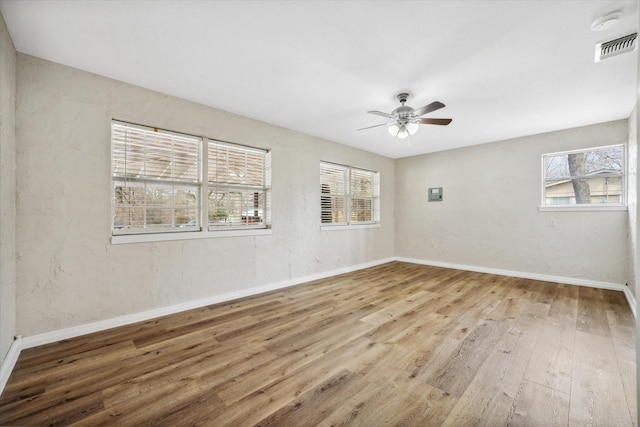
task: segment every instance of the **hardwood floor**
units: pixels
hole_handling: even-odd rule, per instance
[[[23,351],[0,399],[0,425],[26,425],[281,426],[384,426],[388,425],[441,426],[627,426],[636,425],[635,324],[623,294],[619,292],[395,262],[254,297],[194,310]]]

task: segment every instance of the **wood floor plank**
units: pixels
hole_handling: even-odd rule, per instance
[[[634,319],[630,312],[624,311],[607,309],[606,313],[613,339],[613,343],[619,370],[627,401],[628,406],[633,420],[637,420],[637,407],[634,400],[628,398],[631,396],[637,396],[636,371],[636,353]]]
[[[366,387],[367,381],[347,370],[343,370],[315,388],[304,393],[288,404],[254,425],[260,427],[275,425],[289,425],[293,426],[316,425],[333,412],[342,401],[343,397],[351,395]]]
[[[269,363],[270,368],[261,367],[259,376],[253,368],[238,376],[231,381],[216,387],[215,391],[223,400],[227,404],[234,402],[256,390],[270,383],[274,377],[278,377],[283,373],[289,373],[301,368],[306,368],[311,365],[315,369],[323,365],[323,361],[316,361],[320,358],[325,359],[333,366],[332,360],[329,356],[322,357],[327,354],[335,354],[334,350],[342,346],[349,346],[350,342],[356,339],[365,331],[372,327],[361,322],[358,328],[347,328],[338,333],[330,331],[310,337],[297,343],[291,343],[286,352],[274,353],[280,356],[296,355],[292,357],[282,357]],[[268,349],[273,351],[269,344]],[[349,353],[347,356],[353,358]]]
[[[159,320],[148,321],[120,327],[85,335],[80,339],[70,339],[37,347],[26,349],[22,351],[14,369],[18,372],[31,367],[38,367],[52,360],[73,357],[79,354],[106,347],[122,342],[132,341],[138,337],[151,335],[162,334],[164,329],[160,324]]]
[[[8,397],[13,396],[14,400],[40,394],[48,387],[58,382],[67,381],[74,377],[91,375],[106,364],[134,358],[140,354],[131,341],[127,342],[119,342],[102,348],[94,349],[43,363],[41,367],[33,366],[16,371],[16,375],[12,375],[11,380],[6,387],[6,391],[0,400],[0,405],[5,405],[9,403]]]
[[[633,425],[630,412],[621,379],[611,338],[605,337],[600,335],[577,331],[576,336],[570,402],[570,421],[582,425],[610,425],[620,427]]]
[[[214,388],[213,391],[224,390],[218,395],[229,398],[226,410],[219,419],[211,419],[212,424],[247,425],[252,425],[294,400],[302,394],[316,387],[339,372],[357,364],[354,359],[359,359],[363,363],[368,360],[375,360],[379,349],[371,346],[369,339],[361,338],[354,342],[350,343],[343,348],[339,348],[330,352],[327,357],[307,361],[294,369],[287,369],[285,373],[268,375],[269,373],[262,369],[237,378],[233,383],[227,383],[236,390],[228,388]],[[281,365],[276,368],[280,372],[286,368]],[[304,375],[311,371],[313,375]]]
[[[607,337],[611,336],[610,330],[606,316],[606,302],[603,290],[587,287],[580,287],[579,291],[578,306],[578,315],[576,323],[576,330],[578,331],[601,335]]]
[[[11,426],[69,425],[75,422],[82,422],[94,414],[98,413],[104,409],[102,397],[99,391],[88,394],[70,398],[62,398],[47,405],[40,406],[40,410],[33,408],[20,408],[23,410],[11,410],[11,416],[3,417],[2,426]]]
[[[539,336],[533,351],[530,362],[524,375],[525,379],[566,394],[571,393],[571,385],[574,357],[575,327],[575,320],[571,322],[564,319],[560,320],[553,317],[546,317]]]
[[[569,395],[557,391],[530,381],[524,380],[513,404],[513,409],[509,412],[505,425],[514,426],[535,426],[556,427],[567,426],[569,421]]]
[[[544,317],[549,309],[548,304],[519,300],[515,310],[512,299],[503,300],[504,308],[497,307],[497,311],[510,314],[504,323],[508,328],[493,348],[486,359],[479,368],[474,370],[475,374],[454,407],[443,425],[448,426],[475,425],[506,425],[507,416],[519,391],[523,376],[531,357],[533,347],[538,338]]]
[[[264,425],[378,426],[555,425],[630,425],[637,422],[635,372],[635,322],[623,293],[619,292],[393,261],[389,263],[233,301],[224,302],[23,351],[0,398],[0,425],[80,425],[227,426]]]
[[[198,381],[189,380],[170,384],[153,390],[140,396],[134,400],[124,400],[108,409],[91,415],[81,422],[85,426],[109,426],[118,425],[129,426],[146,425],[163,426],[176,425],[171,423],[180,414],[188,413],[194,402],[196,407],[205,405],[209,413],[222,409],[224,405],[215,394],[204,393]]]
[[[619,370],[625,395],[632,420],[633,421],[637,420],[637,406],[634,397],[637,396],[636,372],[635,345],[627,341],[614,338],[613,342]]]
[[[324,419],[319,425],[323,427],[346,426],[360,426],[364,427],[375,426],[440,426],[455,401],[454,397],[427,384],[408,384],[387,383],[370,385],[353,396]]]
[[[19,413],[23,411],[31,411],[55,420],[67,403],[82,399],[113,385],[121,383],[139,375],[153,371],[166,365],[174,363],[188,356],[202,351],[207,348],[207,343],[199,343],[195,345],[177,346],[170,350],[147,352],[140,355],[138,360],[134,361],[130,359],[122,361],[107,370],[100,370],[93,373],[79,373],[57,380],[48,386],[43,394],[29,398],[28,405],[24,405],[22,401],[15,401],[2,407],[0,415],[0,425],[6,421],[3,415]]]
[[[360,319],[363,322],[378,326],[401,316],[408,312],[412,312],[414,308],[423,305],[433,293],[422,291],[420,291],[405,298],[390,304],[386,304],[378,310]]]
[[[474,327],[472,331],[460,344],[450,360],[437,369],[431,371],[425,378],[425,382],[458,397],[462,395],[476,374],[477,370],[484,362],[507,329],[507,325],[502,322],[487,320]]]
[[[550,303],[550,309],[548,315],[550,317],[575,323],[578,307],[578,298],[580,287],[566,284],[557,284],[556,291]]]

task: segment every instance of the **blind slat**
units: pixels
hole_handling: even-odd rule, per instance
[[[114,122],[112,126],[112,137],[113,143],[112,160],[114,174],[144,178],[159,178],[187,180],[195,183],[199,182],[199,150],[202,140],[196,137],[184,136],[154,129]]]

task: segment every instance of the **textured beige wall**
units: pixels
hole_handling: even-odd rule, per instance
[[[0,14],[0,360],[3,360],[16,332],[16,266],[15,245],[16,233],[15,214],[16,210],[15,195],[15,164],[16,160],[15,125],[16,64],[16,52],[2,16]]]
[[[224,112],[28,56],[18,54],[17,142],[18,225],[17,300],[17,329],[20,334],[31,335],[328,271],[392,256],[394,235],[394,162],[390,159]],[[112,118],[200,135],[272,150],[272,235],[111,245],[110,237],[110,122]],[[380,171],[382,179],[381,198],[382,228],[321,232],[319,206],[319,160],[349,164]]]
[[[31,57],[18,54],[17,117],[17,253],[17,333],[31,335],[319,273],[393,256],[624,284],[629,280],[628,212],[540,212],[540,154],[548,152],[628,142],[628,126],[626,120],[397,160],[393,160]],[[110,157],[109,122],[114,118],[271,149],[273,154],[273,235],[242,237],[118,245],[110,245]],[[382,179],[382,228],[325,232],[319,230],[318,162],[323,160],[380,170]],[[427,187],[444,186],[444,203],[426,203]],[[549,227],[549,219],[555,219],[557,227]]]
[[[481,267],[622,284],[628,281],[628,213],[623,211],[591,212],[540,212],[541,184],[541,155],[545,153],[613,144],[627,143],[628,124],[626,120],[561,131],[402,159],[396,162],[395,198],[396,204],[396,256]],[[444,201],[427,203],[428,187],[443,187]],[[550,219],[555,219],[557,226],[550,227]]]

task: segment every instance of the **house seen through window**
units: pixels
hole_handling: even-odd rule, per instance
[[[577,151],[543,154],[543,207],[558,206],[582,206],[625,205],[625,145],[610,146]]]

